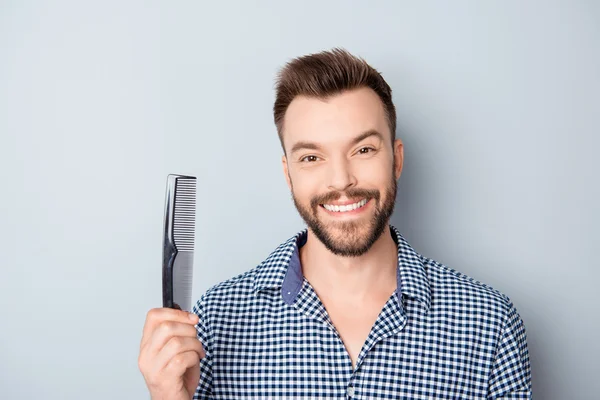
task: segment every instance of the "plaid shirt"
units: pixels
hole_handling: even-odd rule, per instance
[[[398,247],[397,289],[382,309],[361,350],[354,368],[343,344],[323,305],[308,281],[302,275],[298,249],[306,242],[307,230],[303,231],[283,243],[258,267],[209,289],[195,305],[193,311],[201,317],[196,329],[207,355],[200,361],[201,375],[194,399],[280,399],[284,398],[363,399],[532,399],[530,365],[523,321],[509,298],[498,291],[463,274],[416,253],[395,228],[389,227]]]

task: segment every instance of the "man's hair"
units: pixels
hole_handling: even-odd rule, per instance
[[[329,51],[325,51],[296,58],[290,61],[279,71],[276,82],[276,97],[273,109],[274,119],[281,145],[285,154],[285,149],[283,145],[284,115],[292,100],[298,96],[304,96],[321,99],[325,99],[345,91],[365,87],[372,88],[382,101],[393,143],[395,139],[396,121],[396,111],[392,99],[392,91],[390,87],[378,71],[373,68],[363,59],[352,54],[341,48],[335,48]]]

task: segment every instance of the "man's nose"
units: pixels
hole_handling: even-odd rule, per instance
[[[348,189],[348,188],[356,186],[357,182],[356,177],[355,177],[350,164],[345,160],[338,160],[331,163],[330,168],[328,187],[331,190],[335,190],[341,192]]]

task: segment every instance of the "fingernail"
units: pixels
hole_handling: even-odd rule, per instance
[[[189,316],[190,320],[194,321],[194,322],[198,321],[198,316],[196,314],[192,313],[190,313]]]

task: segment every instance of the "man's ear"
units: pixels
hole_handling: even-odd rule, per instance
[[[289,189],[291,190],[291,183],[289,175],[289,172],[288,168],[287,159],[285,155],[283,155],[282,158],[282,165],[285,178]]]
[[[400,177],[402,172],[403,166],[404,155],[403,150],[403,143],[401,139],[396,139],[394,142],[394,152],[395,164],[394,166],[395,178],[397,181]]]

